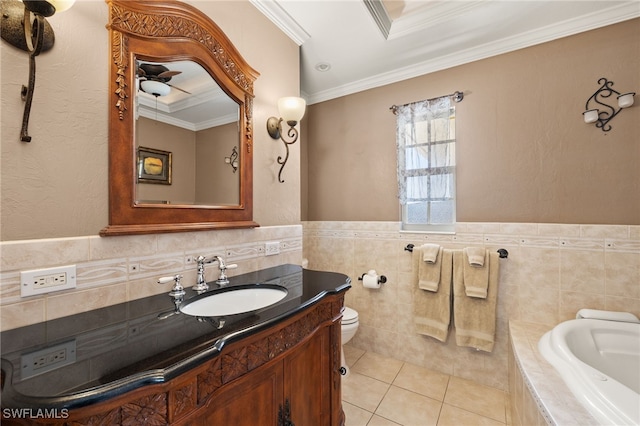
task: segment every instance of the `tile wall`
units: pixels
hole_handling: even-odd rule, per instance
[[[168,291],[168,287],[155,284],[158,277],[182,272],[186,286],[195,281],[195,265],[189,259],[199,255],[223,254],[229,263],[238,263],[238,269],[228,271],[230,276],[284,263],[300,264],[303,257],[309,259],[309,268],[341,272],[351,276],[353,287],[346,295],[346,303],[360,313],[360,329],[352,341],[354,346],[507,391],[507,321],[514,319],[549,325],[571,318],[582,307],[633,312],[640,317],[640,226],[611,226],[497,223],[459,223],[455,234],[425,234],[400,232],[398,222],[305,222],[301,225],[263,227],[252,229],[102,238],[97,236],[5,242],[0,243],[0,328],[4,330],[18,327]],[[510,257],[501,261],[496,348],[490,354],[456,346],[451,332],[447,344],[415,333],[411,316],[412,290],[410,252],[403,250],[409,243],[418,245],[434,241],[448,248],[484,246],[492,250],[507,248]],[[25,298],[20,298],[20,271],[69,264],[77,265],[78,289]],[[370,269],[376,269],[378,274],[387,276],[388,282],[379,290],[364,289],[356,278]],[[281,254],[265,257],[264,248],[267,241],[280,241]],[[207,280],[215,279],[216,266],[207,269]]]
[[[182,273],[185,288],[195,284],[196,266],[193,259],[199,255],[222,255],[228,264],[237,263],[239,268],[227,270],[228,276],[232,276],[285,263],[301,264],[302,255],[302,225],[263,227],[248,229],[134,236],[108,237],[104,238],[97,236],[4,242],[0,243],[1,266],[0,273],[0,328],[5,330],[19,327],[169,291],[171,284],[159,285],[155,282],[160,277]],[[77,266],[77,289],[55,292],[45,295],[20,298],[20,271],[75,264]],[[279,241],[281,254],[265,256],[265,242]],[[207,267],[206,277],[208,281],[217,279],[218,269],[214,264]]]
[[[359,312],[360,329],[351,342],[353,346],[504,390],[508,390],[508,323],[510,319],[550,325],[572,318],[581,307],[630,312],[640,316],[640,226],[497,223],[458,223],[455,234],[435,234],[400,232],[398,222],[303,222],[304,257],[309,260],[309,268],[341,272],[351,276],[353,287],[346,295],[346,304]],[[412,310],[411,253],[403,249],[409,244],[419,245],[427,242],[440,244],[446,248],[459,249],[472,246],[483,246],[493,250],[504,248],[509,252],[508,258],[501,260],[500,280],[498,297],[496,345],[492,353],[478,352],[469,348],[457,347],[452,332],[446,343],[416,333],[413,328]],[[374,268],[379,275],[385,275],[389,280],[379,290],[365,289],[356,278]]]

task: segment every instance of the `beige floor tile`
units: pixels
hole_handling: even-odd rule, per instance
[[[433,399],[418,394],[392,385],[375,412],[375,414],[400,424],[408,426],[435,426],[437,421],[442,403]]]
[[[365,351],[354,347],[348,344],[343,346],[344,353],[346,362],[349,367],[352,367],[365,353]]]
[[[382,417],[375,415],[374,415],[369,422],[367,426],[402,426],[397,423],[391,421]],[[345,425],[348,426],[350,425]]]
[[[486,417],[505,423],[506,419],[505,406],[505,392],[497,389],[475,383],[471,381],[451,376],[444,401],[446,403],[480,415]]]
[[[345,426],[367,426],[368,423],[372,416],[372,413],[365,410],[361,408],[351,404],[343,401],[343,409],[345,413]]]
[[[342,379],[342,400],[373,413],[381,402],[390,385],[367,376],[357,373],[352,370],[348,377]]]
[[[449,380],[449,375],[443,374],[435,371],[411,364],[405,363],[393,383],[393,385],[412,391],[439,401],[443,401]]]
[[[392,383],[403,365],[403,362],[395,359],[371,352],[367,352],[351,367],[351,371],[365,375],[387,383]]]
[[[437,426],[460,426],[464,425],[483,426],[504,426],[504,423],[458,408],[448,404],[444,404],[441,411]]]

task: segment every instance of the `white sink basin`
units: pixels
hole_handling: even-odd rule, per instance
[[[287,288],[274,285],[252,285],[246,286],[241,286],[225,288],[220,291],[197,298],[180,306],[180,311],[184,314],[203,317],[222,316],[244,313],[253,311],[267,307],[276,303],[284,298],[287,294]]]

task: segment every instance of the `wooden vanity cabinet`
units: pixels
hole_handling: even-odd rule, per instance
[[[313,305],[269,327],[238,340],[226,344],[218,355],[165,383],[145,386],[104,401],[68,411],[68,417],[63,419],[2,420],[2,424],[92,425],[138,425],[267,426],[342,426],[345,420],[341,405],[340,370],[341,332],[340,322],[344,293],[328,294]]]
[[[298,425],[331,425],[331,405],[330,396],[331,376],[329,371],[330,327],[324,327],[312,335],[309,339],[290,351],[282,360],[264,365],[225,388],[219,396],[211,399],[197,424],[206,425],[232,425],[237,426],[276,425],[283,426],[291,424]]]

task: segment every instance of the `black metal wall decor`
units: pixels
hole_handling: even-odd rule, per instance
[[[21,90],[21,97],[25,103],[20,138],[22,142],[30,142],[32,138],[28,133],[28,126],[36,79],[36,58],[40,53],[48,51],[53,47],[55,40],[53,29],[45,18],[53,15],[57,12],[61,12],[69,8],[75,0],[65,2],[52,0],[48,1],[36,0],[23,0],[22,2],[13,0],[2,0],[0,4],[2,20],[0,24],[2,39],[16,47],[29,53],[29,69],[28,86],[22,85]]]
[[[587,101],[585,105],[585,111],[583,115],[585,123],[595,123],[596,127],[600,128],[605,132],[611,131],[611,125],[609,123],[622,109],[632,106],[634,101],[635,92],[621,93],[612,88],[614,82],[603,77],[598,80],[599,88]],[[616,94],[617,105],[610,99]]]
[[[230,165],[233,169],[233,174],[237,171],[239,163],[238,160],[238,151],[237,146],[233,146],[232,152],[230,156],[224,159],[225,163]]]

